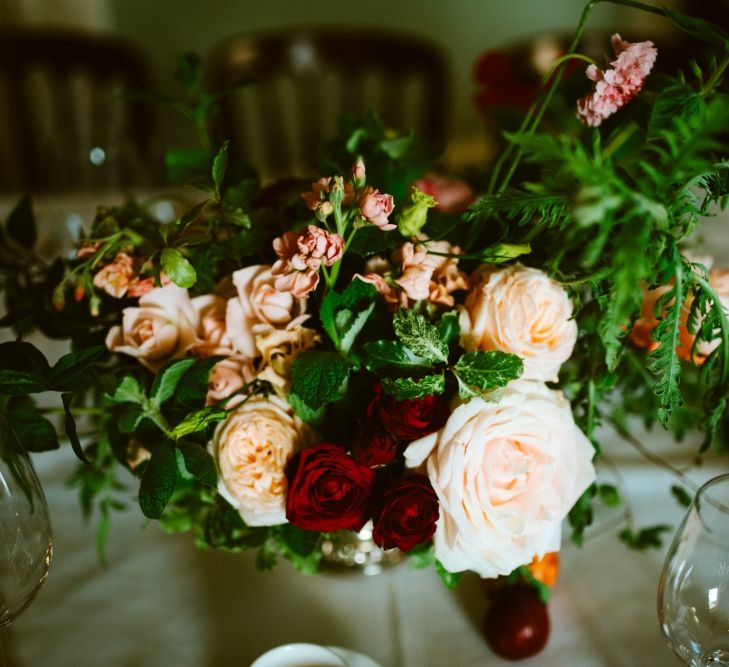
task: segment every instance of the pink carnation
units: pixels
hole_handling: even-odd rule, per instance
[[[321,265],[331,266],[341,258],[344,250],[344,241],[339,235],[330,233],[313,225],[309,225],[303,232],[289,231],[273,241],[273,248],[280,259],[272,266],[271,273],[276,279],[274,284],[277,290],[291,293],[298,298],[304,298],[317,287],[319,279],[318,271]]]
[[[359,200],[359,205],[364,218],[385,232],[396,228],[396,225],[390,224],[388,219],[394,208],[394,201],[392,196],[388,194],[381,194],[379,191],[368,186],[363,191]]]
[[[657,51],[652,42],[648,41],[631,44],[623,40],[618,33],[612,36],[612,45],[617,58],[609,64],[612,66],[604,71],[591,64],[587,69],[586,76],[597,83],[594,92],[577,101],[577,117],[585,124],[592,127],[597,127],[607,118],[633,99],[640,91],[656,60]]]
[[[120,252],[115,257],[113,261],[105,266],[94,275],[93,282],[94,286],[103,290],[115,298],[121,298],[126,294],[131,282],[136,277],[135,263],[134,259],[126,253]]]
[[[308,209],[316,212],[324,203],[329,201],[328,196],[322,196],[329,193],[333,185],[333,179],[330,177],[323,177],[311,184],[311,190],[300,194]],[[354,191],[351,183],[345,181],[344,188],[344,197],[342,201],[343,205],[347,206],[352,204],[354,200]]]

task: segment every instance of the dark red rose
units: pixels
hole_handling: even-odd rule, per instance
[[[445,424],[449,413],[447,403],[443,397],[434,395],[418,399],[407,399],[399,402],[393,397],[384,393],[379,384],[374,386],[375,396],[370,403],[367,409],[367,418],[369,425],[381,428],[395,438],[406,442],[410,442],[439,429]]]
[[[355,459],[361,463],[369,467],[376,467],[389,464],[395,457],[398,451],[397,442],[389,433],[381,428],[367,428],[356,438],[352,448],[352,454]]]
[[[405,552],[430,539],[434,534],[439,513],[439,507],[437,497],[428,480],[424,477],[412,476],[401,480],[385,492],[378,501],[373,518],[374,523],[373,538],[376,544],[386,549],[396,547]]]
[[[353,459],[342,447],[331,443],[319,443],[297,453],[287,464],[288,491],[286,501],[286,515],[291,524],[302,529],[328,532],[339,530],[360,530],[370,517],[371,492],[375,478],[374,471]]]

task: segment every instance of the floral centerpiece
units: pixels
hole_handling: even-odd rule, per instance
[[[257,549],[259,567],[270,570],[281,555],[307,573],[320,568],[322,539],[371,524],[375,544],[410,554],[418,565],[434,564],[448,586],[467,570],[489,579],[553,584],[563,522],[567,517],[578,544],[592,519],[592,502],[619,503],[617,489],[596,482],[597,426],[608,421],[630,440],[630,413],[677,430],[703,426],[709,448],[723,425],[729,379],[726,273],[691,255],[683,245],[704,218],[726,203],[729,100],[718,88],[729,61],[729,38],[716,26],[672,11],[623,2],[661,15],[720,54],[673,77],[654,71],[660,63],[660,46],[613,37],[610,64],[595,63],[574,50],[595,1],[586,8],[571,50],[556,61],[485,182],[468,184],[434,173],[431,155],[413,135],[398,135],[371,117],[360,125],[350,121],[320,155],[322,168],[313,181],[289,180],[264,187],[234,160],[227,141],[212,158],[207,182],[194,205],[164,223],[139,203],[101,209],[70,255],[48,264],[34,256],[31,203],[24,198],[4,223],[2,263],[7,312],[2,324],[13,328],[19,340],[0,345],[2,418],[8,432],[35,452],[59,446],[55,431],[28,395],[47,390],[60,392],[67,436],[82,463],[74,477],[86,513],[98,506],[103,537],[131,479],[137,478],[140,510],[170,531],[192,531],[199,546],[234,550]],[[560,94],[567,64],[589,60],[580,95],[554,133],[539,124]],[[23,337],[33,329],[72,340],[73,350],[52,366]],[[666,527],[635,527],[629,519],[621,538],[635,549],[654,545]],[[82,443],[74,421],[90,412],[92,433]]]

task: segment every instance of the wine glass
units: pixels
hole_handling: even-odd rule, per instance
[[[8,625],[31,603],[46,578],[52,557],[52,539],[49,513],[45,498],[31,461],[12,429],[0,418],[0,629]],[[0,665],[4,664],[0,644]]]
[[[701,487],[676,535],[663,568],[658,591],[658,612],[660,624],[668,643],[678,657],[689,667],[729,667],[729,473],[709,481]]]

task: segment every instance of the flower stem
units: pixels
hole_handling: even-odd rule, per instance
[[[700,93],[703,97],[712,94],[717,83],[729,65],[729,54],[723,57],[710,77],[701,88]]]

